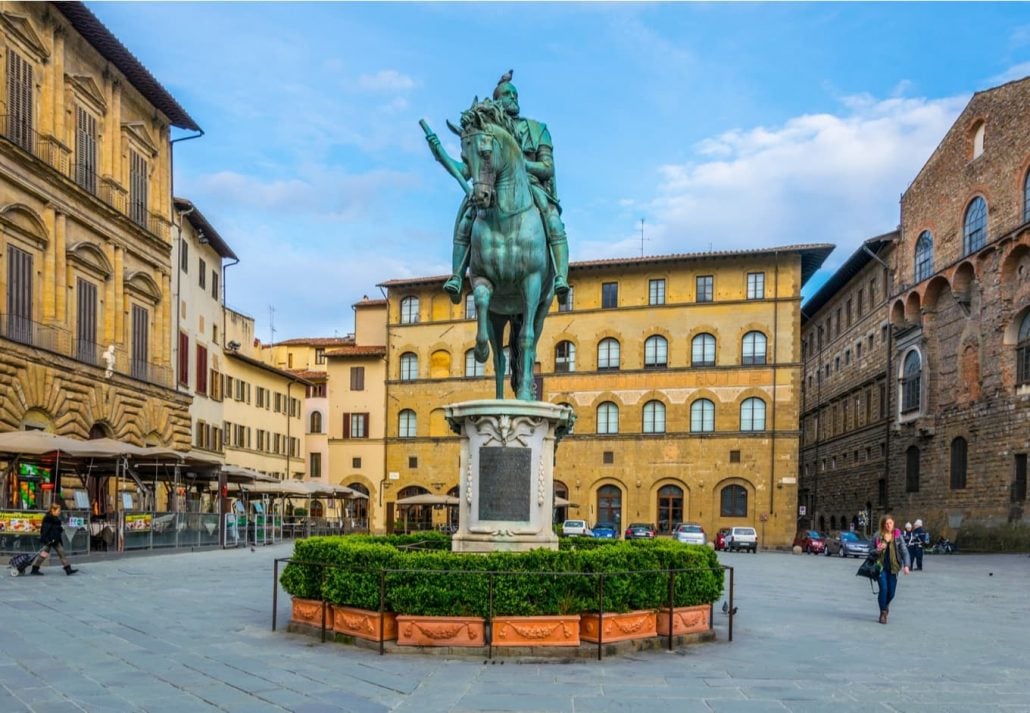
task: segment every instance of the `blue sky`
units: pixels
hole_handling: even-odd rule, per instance
[[[898,199],[974,92],[1030,74],[1030,5],[1019,3],[530,4],[484,3],[88,3],[91,9],[167,88],[206,132],[201,139],[175,144],[175,194],[194,201],[242,260],[227,273],[228,304],[256,318],[256,336],[271,339],[270,306],[275,308],[275,339],[344,335],[353,330],[352,304],[365,296],[380,297],[376,284],[389,279],[449,273],[451,231],[461,190],[431,157],[417,121],[425,117],[455,157],[459,150],[444,126],[476,97],[488,96],[502,72],[513,67],[523,115],[547,122],[554,140],[557,173],[572,261],[829,241],[839,247],[805,291],[807,295],[866,238],[891,230],[899,223]]]

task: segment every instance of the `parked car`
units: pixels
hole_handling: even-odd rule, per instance
[[[717,551],[726,549],[726,538],[731,532],[732,528],[722,528],[718,530],[714,539],[714,546]]]
[[[626,540],[635,539],[652,539],[656,536],[657,530],[653,524],[645,523],[631,523],[625,531],[624,535]]]
[[[673,535],[676,540],[683,543],[704,545],[707,544],[707,538],[702,526],[694,523],[681,523],[674,528]]]
[[[842,557],[852,556],[857,557],[864,557],[872,552],[872,543],[853,531],[841,531],[836,533],[831,533],[825,540],[825,552],[826,556],[835,555]]]
[[[729,528],[729,532],[724,537],[724,548],[728,551],[749,551],[753,553],[757,552],[757,533],[753,527],[735,527]]]
[[[583,536],[590,537],[593,535],[585,520],[567,520],[563,522],[562,529],[562,534],[565,536]]]
[[[592,535],[594,538],[601,539],[618,539],[618,530],[613,524],[607,523],[596,523],[591,529]]]
[[[824,552],[825,548],[825,538],[820,532],[813,530],[798,530],[792,546],[800,547],[803,553],[820,554]]]

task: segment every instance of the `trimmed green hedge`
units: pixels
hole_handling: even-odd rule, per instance
[[[430,532],[419,535],[318,537],[296,541],[294,559],[283,571],[280,582],[291,596],[374,610],[379,608],[381,570],[392,570],[385,577],[386,610],[404,614],[488,616],[492,589],[494,615],[528,615],[597,612],[602,574],[605,612],[656,609],[668,604],[669,570],[687,570],[675,573],[674,604],[679,607],[715,602],[723,592],[723,574],[713,550],[662,539],[592,544],[593,540],[562,541],[560,551],[538,550],[522,553],[461,554],[449,551],[449,537]]]

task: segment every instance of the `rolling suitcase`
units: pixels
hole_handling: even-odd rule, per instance
[[[23,553],[15,555],[9,559],[9,564],[11,576],[18,576],[25,573],[24,572],[41,553],[44,559],[50,555],[44,549],[42,549],[32,554]]]

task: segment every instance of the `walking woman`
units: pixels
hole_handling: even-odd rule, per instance
[[[879,623],[886,625],[889,613],[889,606],[895,595],[898,573],[903,571],[906,576],[910,571],[910,558],[908,549],[903,540],[901,532],[895,528],[895,521],[893,515],[885,514],[880,518],[879,529],[873,540],[881,567],[879,579],[879,606],[880,610]]]
[[[62,541],[63,526],[60,519],[61,505],[55,502],[50,506],[49,511],[43,518],[40,537],[43,548],[32,564],[31,575],[42,575],[40,568],[52,549],[56,549],[57,553],[67,575],[71,575],[78,571],[72,567],[64,551]]]

